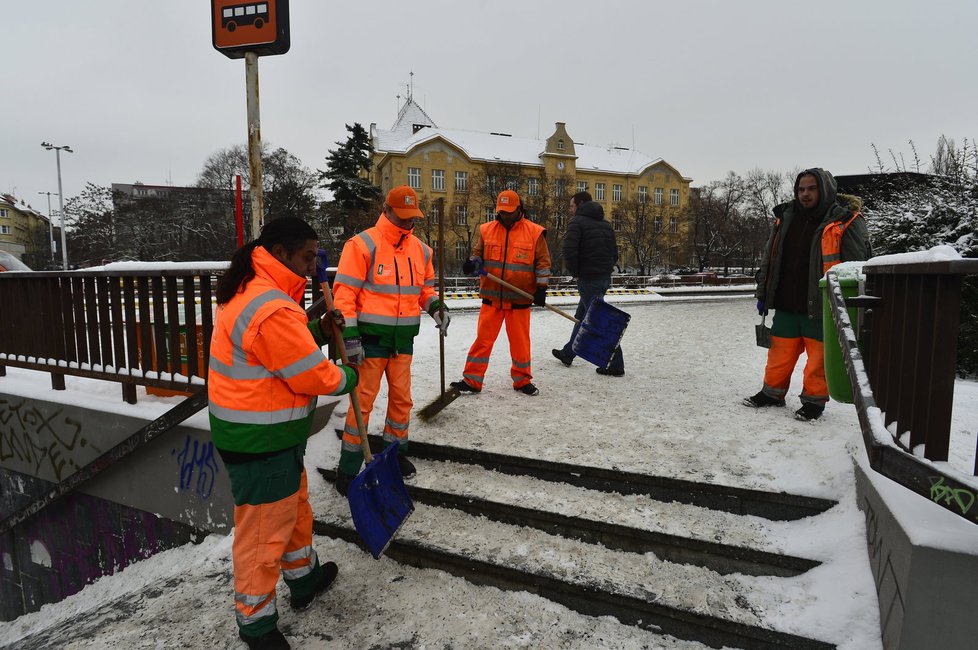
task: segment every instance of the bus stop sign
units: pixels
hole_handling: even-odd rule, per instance
[[[258,55],[286,54],[290,47],[288,0],[259,0],[250,2],[239,0],[211,0],[212,40],[214,48],[232,59],[243,58],[246,52],[254,52]]]

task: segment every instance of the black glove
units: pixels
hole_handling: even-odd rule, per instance
[[[536,288],[534,295],[533,304],[542,307],[546,306],[546,286],[541,285]]]
[[[758,300],[756,305],[758,314],[764,316],[768,314],[768,310],[766,307],[764,300]]]
[[[464,262],[462,266],[463,273],[470,276],[478,276],[483,267],[483,260],[478,256],[473,256]]]

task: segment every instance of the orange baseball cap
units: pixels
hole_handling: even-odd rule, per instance
[[[416,218],[425,218],[418,206],[418,198],[415,190],[405,184],[394,188],[389,192],[386,198],[386,204],[392,208],[397,216],[403,219]]]
[[[496,212],[515,212],[520,205],[520,199],[517,193],[511,190],[505,190],[499,194],[496,204]]]

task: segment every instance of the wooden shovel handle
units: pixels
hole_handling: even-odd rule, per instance
[[[483,271],[484,275],[491,280],[533,301],[534,296],[490,273]],[[560,315],[575,323],[579,323],[578,319],[571,315],[549,304],[545,304],[544,307],[555,313]]]
[[[334,333],[334,341],[338,349],[343,364],[348,366],[348,357],[345,344],[341,331],[332,316],[334,305],[333,297],[328,282],[319,282],[325,300],[327,311],[324,317],[329,319]],[[368,465],[373,459],[368,443],[366,427],[364,423],[356,387],[348,393],[355,417],[365,462]]]

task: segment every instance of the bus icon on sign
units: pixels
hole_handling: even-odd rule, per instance
[[[260,3],[251,3],[228,6],[222,9],[221,26],[230,32],[234,32],[239,26],[253,25],[256,29],[261,29],[269,20],[268,4],[264,2]]]

